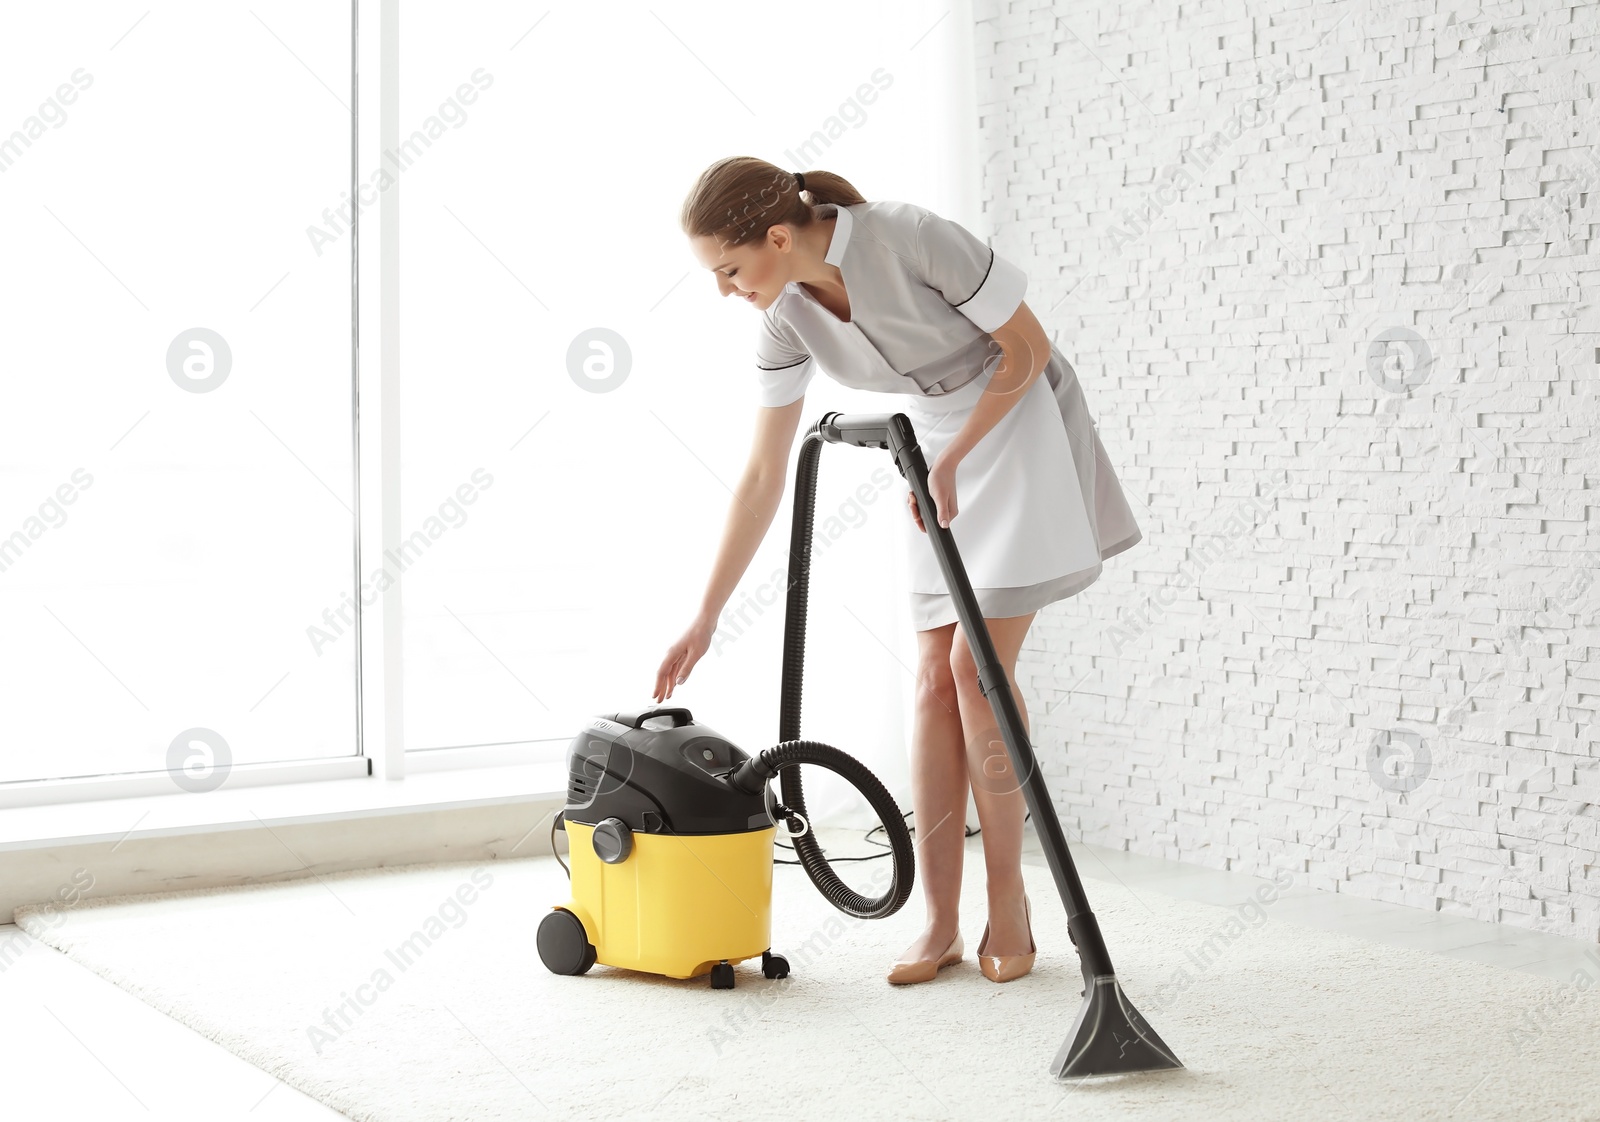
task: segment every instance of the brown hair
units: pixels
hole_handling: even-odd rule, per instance
[[[798,191],[795,175],[756,157],[738,156],[719,159],[702,172],[684,202],[679,220],[684,233],[691,237],[707,236],[716,239],[722,248],[731,248],[764,239],[770,226],[781,223],[802,230],[814,220],[814,206],[830,203],[846,206],[867,201],[849,181],[834,173],[820,170],[802,171],[805,192]]]

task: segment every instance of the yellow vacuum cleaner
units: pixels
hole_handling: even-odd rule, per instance
[[[1068,929],[1081,958],[1085,1002],[1049,1070],[1059,1078],[1183,1067],[1123,993],[1065,842],[1049,793],[950,531],[934,518],[924,458],[906,414],[845,416],[830,411],[806,433],[799,456],[790,547],[779,744],[752,757],[681,708],[662,706],[598,716],[568,747],[568,801],[551,828],[568,832],[571,899],[547,913],[536,932],[540,959],[556,974],[581,975],[597,962],[684,979],[710,973],[713,988],[732,988],[735,964],[760,954],[766,978],[786,978],[790,965],[770,948],[774,836],[783,820],[801,864],[825,897],[843,912],[864,918],[884,918],[900,909],[912,889],[915,862],[909,832],[894,799],[860,762],[832,746],[799,738],[806,612],[818,458],[823,441],[889,449],[912,490],[975,658],[981,687],[993,709],[1068,916]],[[890,840],[895,875],[885,895],[866,899],[838,879],[807,823],[799,764],[829,767],[856,787],[876,811]],[[772,806],[768,784],[776,773],[782,802]]]
[[[538,929],[538,948],[545,965],[555,973],[580,974],[597,962],[683,979],[710,974],[712,988],[732,988],[735,963],[760,955],[765,978],[787,977],[790,964],[771,949],[771,899],[776,821],[805,822],[797,764],[810,763],[834,769],[864,794],[889,831],[895,872],[888,892],[874,900],[861,897],[840,882],[806,825],[791,835],[803,864],[826,896],[847,913],[869,919],[892,915],[910,894],[915,864],[910,834],[892,797],[861,763],[835,748],[815,741],[792,740],[753,758],[707,726],[696,723],[686,707],[658,707],[597,717],[569,748],[569,791],[559,826],[567,831],[572,899],[546,916]],[[768,806],[766,777],[780,770],[795,808]]]

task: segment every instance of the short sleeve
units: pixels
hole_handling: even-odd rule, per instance
[[[770,315],[763,311],[756,344],[756,363],[758,378],[758,404],[765,407],[779,407],[790,404],[802,397],[815,372],[815,362],[788,325],[776,323]]]
[[[916,235],[916,253],[924,281],[941,292],[945,299],[983,331],[992,332],[1008,321],[1022,303],[1027,285],[1027,275],[1025,271],[993,250],[959,223],[928,210],[918,221]]]

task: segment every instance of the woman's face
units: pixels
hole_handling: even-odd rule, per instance
[[[694,254],[703,266],[712,270],[721,294],[734,296],[761,310],[773,303],[789,281],[789,255],[779,247],[793,245],[786,227],[775,226],[769,229],[767,238],[735,247],[724,246],[712,237],[702,236],[691,239]]]

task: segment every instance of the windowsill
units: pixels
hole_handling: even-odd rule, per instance
[[[125,841],[283,825],[300,825],[426,811],[449,810],[565,798],[567,779],[565,760],[417,772],[399,780],[364,777],[290,783],[193,793],[179,793],[0,809],[0,853],[109,842],[116,847]]]

